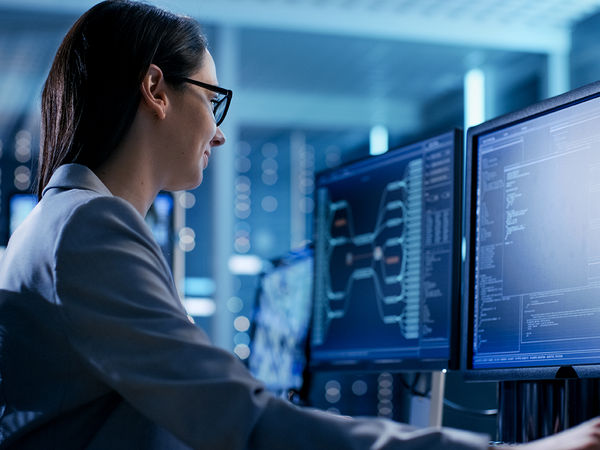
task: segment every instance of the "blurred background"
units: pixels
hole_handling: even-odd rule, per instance
[[[235,352],[242,360],[249,357],[251,316],[260,274],[271,261],[309,244],[312,239],[314,174],[322,170],[456,128],[463,128],[600,79],[600,0],[163,0],[150,3],[197,18],[205,27],[221,85],[234,91],[232,106],[222,128],[227,137],[226,145],[214,152],[201,187],[193,191],[175,194],[172,206],[164,206],[175,222],[164,230],[175,249],[171,256],[177,283],[192,316],[217,345]],[[33,191],[39,142],[40,93],[55,52],[64,34],[79,15],[97,2],[85,0],[0,0],[0,245],[6,245],[10,231],[10,198]]]

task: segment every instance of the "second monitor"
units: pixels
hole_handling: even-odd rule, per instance
[[[600,373],[600,343],[598,298],[600,294],[600,209],[598,199],[600,188],[600,83],[594,83],[470,128],[468,134],[466,221],[467,250],[464,277],[464,368],[468,378],[487,380],[552,379],[566,377],[598,377]]]
[[[316,197],[314,306],[310,347],[310,363],[313,368],[331,368],[421,370],[452,368],[457,366],[459,294],[462,131],[455,131],[318,174],[316,184]]]

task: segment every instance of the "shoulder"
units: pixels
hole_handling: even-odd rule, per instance
[[[128,292],[127,298],[147,297],[147,292],[141,293],[142,289],[153,289],[157,292],[162,292],[162,297],[176,296],[169,270],[160,250],[143,218],[131,204],[121,198],[105,196],[95,196],[81,202],[74,202],[72,210],[64,222],[59,234],[54,252],[54,274],[56,294],[64,300],[75,291],[81,293],[93,285],[94,296],[105,290],[111,291],[105,297],[115,297],[116,292]]]
[[[153,238],[141,215],[126,201],[118,197],[100,196],[89,196],[85,198],[68,199],[66,203],[69,210],[64,219],[58,241],[59,245],[67,245],[71,243],[84,244],[91,244],[95,240],[100,240],[104,242],[109,242],[115,239],[134,239],[138,241],[145,241],[149,244],[153,244]]]
[[[65,198],[62,199],[70,210],[65,222],[65,226],[71,226],[75,223],[82,221],[89,221],[91,225],[94,221],[117,220],[135,226],[144,223],[142,217],[130,203],[119,197],[114,196],[92,195],[88,195],[77,192],[64,193]]]
[[[76,261],[89,268],[99,265],[103,259],[117,265],[126,263],[128,266],[136,261],[156,266],[163,270],[168,270],[164,265],[161,251],[154,239],[152,233],[142,217],[130,203],[118,197],[104,196],[88,196],[87,198],[65,199],[70,209],[59,229],[54,251],[56,268],[70,266]]]

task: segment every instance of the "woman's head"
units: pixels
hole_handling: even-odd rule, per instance
[[[65,163],[78,162],[94,170],[107,160],[126,134],[134,120],[141,97],[139,87],[151,63],[161,68],[165,81],[176,89],[185,83],[182,79],[194,74],[202,65],[206,49],[206,41],[197,22],[190,18],[176,15],[146,4],[125,0],[109,0],[98,4],[85,13],[68,32],[57,52],[42,94],[42,129],[38,192],[39,196],[57,167]]]

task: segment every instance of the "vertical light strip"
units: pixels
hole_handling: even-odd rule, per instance
[[[177,241],[173,244],[173,268],[172,272],[174,281],[181,299],[185,294],[184,284],[185,282],[185,262],[186,256],[184,252]],[[185,195],[185,191],[178,191],[173,194],[174,200],[174,228],[177,234],[185,227],[186,219],[186,210],[182,205],[183,198],[181,197]]]
[[[470,127],[482,123],[485,119],[485,77],[484,72],[480,69],[472,69],[466,73],[464,80],[464,111],[465,131]]]
[[[235,293],[233,288],[234,280],[232,273],[228,269],[229,258],[233,254],[234,216],[233,206],[234,202],[235,170],[235,160],[234,153],[237,146],[236,142],[239,138],[239,126],[234,107],[229,112],[226,119],[221,127],[227,139],[225,146],[214,152],[210,162],[212,166],[213,200],[213,236],[212,243],[213,253],[212,258],[213,272],[212,276],[215,282],[215,311],[213,317],[213,342],[217,346],[230,351],[233,349],[233,317],[226,305],[228,301]],[[223,86],[231,86],[235,93],[236,76],[239,72],[237,63],[239,52],[239,32],[237,28],[221,26],[218,32],[215,56],[220,69],[219,78]]]
[[[378,155],[387,152],[389,145],[389,139],[388,130],[385,126],[381,125],[376,125],[371,128],[370,133],[370,155]]]
[[[547,97],[555,96],[564,93],[570,89],[570,75],[569,52],[554,52],[547,55]]]
[[[466,140],[468,128],[479,124],[485,121],[485,111],[486,107],[485,102],[485,73],[480,69],[472,69],[465,74],[464,81],[464,122],[465,144],[468,142]],[[466,256],[466,238],[462,235],[461,250],[461,258],[464,263]],[[463,149],[463,173],[466,173],[466,145]],[[463,193],[465,189],[465,178],[463,178]]]
[[[301,212],[300,203],[303,196],[300,190],[300,185],[303,173],[306,167],[306,158],[307,154],[306,145],[306,135],[300,131],[291,132],[290,139],[290,171],[291,175],[290,184],[290,249],[297,249],[306,238],[306,216]]]

